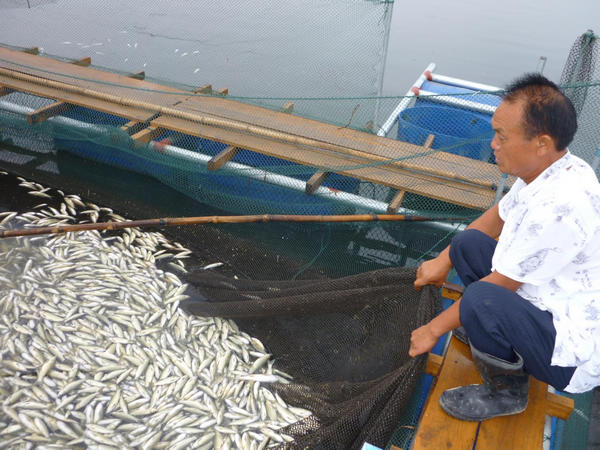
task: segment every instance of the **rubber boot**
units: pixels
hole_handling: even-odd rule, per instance
[[[458,327],[452,331],[452,335],[458,339],[461,342],[469,346],[469,342],[467,334],[465,329],[461,326],[459,327]]]
[[[516,352],[518,360],[514,362],[509,362],[480,351],[470,344],[474,363],[483,380],[483,384],[464,386],[446,390],[440,398],[440,403],[445,412],[458,419],[469,421],[479,421],[495,417],[520,413],[526,409],[528,403],[529,381],[529,375],[523,371],[523,358]]]

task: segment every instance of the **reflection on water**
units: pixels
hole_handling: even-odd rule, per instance
[[[0,0],[0,10],[5,9],[19,9],[17,8],[25,9],[29,9],[33,8],[47,5],[48,4],[55,3],[59,0]]]
[[[382,84],[386,45],[393,3],[366,1],[331,0],[327,2],[315,0],[297,0],[285,2],[271,0],[214,2],[151,0],[108,1],[88,0],[61,0],[30,9],[12,9],[3,11],[0,42],[23,47],[39,46],[47,54],[76,59],[90,56],[94,65],[127,72],[145,71],[148,77],[191,86],[201,86],[211,82],[214,88],[228,88],[230,96],[281,98],[274,104],[280,107],[287,98],[323,97],[327,98],[376,96]],[[295,108],[295,112],[326,118],[335,117],[339,105],[329,102],[303,106],[305,111]],[[368,105],[364,101],[357,112],[361,125],[374,118],[375,101]]]
[[[418,0],[402,0],[395,3],[391,29],[389,52],[385,76],[384,92],[389,95],[403,95],[419,74],[431,61],[437,64],[436,72],[497,86],[504,86],[521,73],[536,70],[541,55],[548,59],[543,73],[553,80],[558,81],[571,46],[577,37],[590,28],[600,33],[600,8],[597,0],[580,0],[569,3],[559,0],[460,0],[456,1],[432,0],[425,2]]]

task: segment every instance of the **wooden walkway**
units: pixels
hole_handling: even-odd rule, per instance
[[[208,167],[216,170],[242,148],[314,168],[315,176],[307,185],[308,194],[325,178],[322,174],[332,172],[387,186],[399,191],[387,211],[396,212],[404,193],[408,192],[466,207],[483,210],[492,205],[495,195],[495,185],[502,176],[495,165],[443,152],[431,152],[428,146],[418,146],[350,129],[303,118],[284,112],[278,112],[228,99],[223,95],[206,95],[198,93],[213,91],[208,87],[191,92],[87,67],[90,58],[70,63],[24,52],[0,48],[0,96],[15,90],[54,100],[54,104],[28,115],[32,124],[61,113],[72,105],[76,105],[126,118],[133,138],[143,142],[156,138],[167,129],[220,142],[230,147]],[[436,137],[430,135],[429,146]]]
[[[475,449],[484,450],[507,449],[542,450],[546,414],[567,420],[575,405],[572,399],[548,392],[548,385],[530,376],[529,402],[526,411],[516,415],[500,417],[480,422],[461,421],[450,416],[443,411],[439,403],[439,398],[446,389],[469,384],[481,383],[481,378],[472,361],[470,350],[468,346],[452,337],[444,358],[430,353],[426,371],[437,378],[428,398],[418,427],[413,450],[436,450],[443,449],[470,450]],[[455,292],[445,290],[445,297],[456,299],[461,296]]]

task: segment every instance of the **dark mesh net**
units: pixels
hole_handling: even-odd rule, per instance
[[[439,291],[429,286],[417,292],[412,288],[416,270],[394,268],[378,270],[332,280],[298,281],[258,281],[238,280],[200,271],[187,274],[188,279],[208,301],[200,300],[189,301],[182,306],[194,315],[217,316],[234,319],[240,328],[261,340],[274,358],[278,367],[294,377],[290,384],[277,383],[274,387],[279,395],[292,405],[308,409],[313,412],[313,416],[291,425],[285,431],[296,438],[287,448],[358,449],[365,441],[384,447],[409,401],[424,363],[424,358],[410,359],[408,353],[411,331],[431,319],[439,309]]]
[[[589,88],[589,83],[596,80],[593,79],[598,50],[597,38],[591,30],[577,38],[570,51],[561,76],[560,83],[564,90],[566,95],[570,98],[574,105],[578,114],[582,111]]]

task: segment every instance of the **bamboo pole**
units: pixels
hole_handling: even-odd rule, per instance
[[[0,238],[25,236],[95,230],[113,230],[137,227],[152,227],[175,226],[203,224],[219,224],[271,222],[334,223],[349,222],[370,222],[379,221],[396,222],[400,221],[413,222],[441,221],[460,222],[470,222],[473,218],[414,216],[394,214],[329,215],[276,215],[264,214],[262,215],[217,216],[182,217],[178,218],[160,218],[118,222],[104,222],[53,226],[8,230],[0,230]]]
[[[160,114],[194,122],[209,126],[224,128],[299,145],[314,147],[380,162],[388,162],[389,165],[399,167],[406,170],[414,171],[474,185],[495,189],[495,183],[482,180],[475,181],[465,176],[433,168],[424,169],[420,166],[402,161],[398,161],[385,157],[316,139],[279,131],[234,120],[202,115],[179,110],[174,108],[123,97],[61,82],[27,74],[4,68],[0,68],[0,74],[13,78],[40,85],[102,100],[120,105],[154,111]]]

